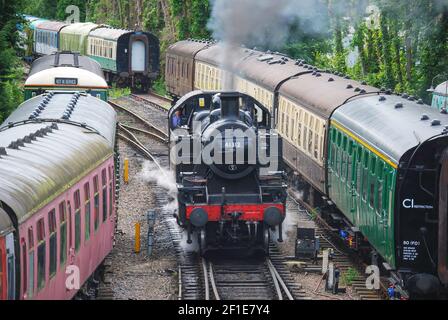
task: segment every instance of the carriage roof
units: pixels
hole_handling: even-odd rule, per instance
[[[25,102],[0,126],[0,194],[0,200],[13,209],[20,222],[50,202],[56,196],[65,190],[106,160],[114,153],[116,113],[107,103],[86,95],[81,94],[70,118],[66,120],[60,119],[75,93],[55,93],[38,118],[31,121],[26,121],[31,113],[46,97],[45,95],[36,97]],[[8,126],[9,122],[17,123],[12,126]]]
[[[82,70],[86,70],[91,72],[100,77],[104,78],[104,74],[101,68],[101,65],[96,61],[86,56],[80,55],[79,53],[69,52],[58,52],[50,55],[44,56],[34,61],[31,67],[30,71],[29,76],[33,75],[44,70],[51,69],[59,67],[73,67]]]
[[[395,95],[385,95],[385,100],[377,95],[372,95],[351,101],[336,110],[332,117],[332,121],[334,120],[355,135],[360,137],[374,147],[389,157],[393,162],[398,163],[403,155],[408,151],[414,148],[419,144],[443,132],[448,127],[448,115],[442,114],[437,110],[426,105],[411,101]],[[440,124],[434,125],[433,120],[439,120]],[[427,120],[422,120],[423,115],[429,116]],[[402,107],[396,108],[397,104],[402,104]]]
[[[39,23],[36,27],[37,30],[44,30],[58,32],[68,24],[65,24],[65,23],[57,21],[46,21]]]

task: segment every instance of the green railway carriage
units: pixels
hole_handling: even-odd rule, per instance
[[[139,31],[133,31],[120,29],[116,29],[111,27],[101,26],[91,31],[88,37],[87,42],[86,54],[93,59],[99,62],[105,72],[107,80],[120,82],[130,80],[132,88],[138,83],[143,88],[150,86],[148,79],[153,79],[158,75],[159,53],[159,43],[157,38],[150,33]]]
[[[448,168],[447,160],[442,155],[448,152],[448,117],[429,107],[391,95],[367,95],[363,97],[354,98],[335,110],[331,117],[327,144],[328,150],[327,166],[328,170],[328,178],[327,185],[328,195],[352,225],[359,229],[392,269],[399,271],[408,287],[415,293],[426,294],[437,291],[441,279],[445,279],[447,275],[446,260],[447,255],[446,224],[448,211],[443,199],[447,194],[448,182],[443,176]]]
[[[396,173],[397,165],[381,152],[358,136],[334,120],[331,124],[328,142],[328,178],[327,185],[330,197],[350,221],[354,225],[358,227],[362,233],[386,260],[395,268],[393,220]]]
[[[99,25],[91,22],[67,24],[55,21],[47,21],[40,24],[43,26],[35,32],[42,35],[35,44],[33,54],[40,55],[48,54],[57,50],[61,52],[66,51],[76,52],[88,56],[99,63],[104,72],[105,79],[110,83],[115,83],[121,86],[129,86],[135,91],[147,92],[151,85],[152,81],[158,77],[160,65],[160,49],[158,37],[148,32],[116,29],[106,25]],[[39,18],[29,17],[26,19],[37,25]],[[31,42],[35,41],[30,37]]]
[[[77,23],[71,24],[61,29],[60,34],[59,32],[60,37],[59,42],[60,40],[59,49],[61,51],[76,51],[83,55],[87,55],[87,39],[90,32],[100,26],[94,23],[86,22],[88,23]]]
[[[444,112],[448,112],[448,81],[445,82],[437,86],[433,93],[433,97],[432,104],[433,107]]]
[[[99,62],[103,69],[112,72],[117,73],[117,39],[124,34],[130,32],[126,30],[103,27],[104,28],[99,28],[91,32],[88,39],[87,55],[91,58]]]
[[[85,56],[82,56],[76,53],[66,51],[44,56],[34,61],[31,67],[29,75],[24,85],[25,93],[25,100],[41,94],[48,90],[61,91],[70,91],[75,90],[80,91],[84,91],[97,98],[107,101],[109,88],[105,80],[103,72],[99,63]]]

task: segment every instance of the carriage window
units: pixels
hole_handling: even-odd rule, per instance
[[[347,183],[349,187],[351,187],[353,179],[354,165],[353,156],[350,152],[347,158],[348,165],[347,163],[348,168],[347,170],[348,172]]]
[[[46,253],[45,230],[45,225],[44,220],[42,217],[37,224],[37,234],[38,246],[37,251],[38,249],[37,256],[37,282],[39,290],[43,288],[45,283],[46,260]]]
[[[85,213],[85,240],[87,241],[90,237],[90,230],[91,212],[90,193],[90,185],[88,181],[84,186],[84,193]]]
[[[49,226],[49,251],[50,259],[49,263],[50,275],[51,278],[56,273],[57,257],[57,244],[56,223],[56,214],[55,209],[54,209],[49,212],[48,216]]]
[[[107,182],[106,169],[103,169],[102,172],[102,197],[103,213],[103,217],[102,222],[106,221],[107,217]]]
[[[375,179],[372,178],[370,182],[369,203],[370,207],[373,208],[375,207]]]
[[[364,200],[367,200],[368,188],[368,175],[369,177],[368,170],[368,165],[369,153],[366,151],[364,151],[363,156],[363,163],[362,182],[362,196]]]
[[[317,161],[319,158],[319,139],[317,131],[316,130],[314,137],[315,141],[314,139],[314,157]]]
[[[376,156],[372,154],[371,163],[370,170],[372,175],[374,175],[377,173],[375,172],[376,166]]]
[[[27,291],[27,270],[28,272],[27,263],[27,249],[26,242],[24,238],[23,237],[21,241],[22,243],[22,272],[23,278],[21,279],[22,283],[22,291],[24,295]],[[1,266],[0,267],[0,283],[1,281]],[[0,253],[0,258],[1,256],[1,251]],[[1,265],[1,261],[0,260],[0,265]],[[2,291],[0,289],[0,291],[1,293]]]
[[[66,213],[66,209],[65,202],[61,202],[59,206],[60,235],[60,265],[62,266],[64,265],[66,261],[67,251],[67,228]]]
[[[342,149],[342,162],[341,167],[341,180],[344,181],[346,180],[347,176],[348,158],[348,157],[344,149]]]
[[[33,229],[31,226],[28,230],[28,247],[29,252],[28,253],[28,261],[29,265],[28,276],[29,274],[28,281],[29,279],[28,286],[28,298],[30,298],[33,296],[34,288],[34,238]]]
[[[81,242],[81,227],[80,198],[80,193],[78,189],[75,193],[75,200],[74,198],[75,206],[75,251],[79,251],[80,246]]]
[[[113,187],[112,180],[109,185],[109,216],[112,215],[113,209]]]
[[[377,198],[378,196],[376,208],[377,209],[376,211],[381,214],[382,213],[383,203],[383,181],[381,180],[379,180],[378,183]]]
[[[98,176],[95,176],[93,181],[94,185],[94,226],[95,230],[97,230],[99,225],[99,193]]]

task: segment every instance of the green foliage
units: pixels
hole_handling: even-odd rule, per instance
[[[1,1],[0,4],[0,123],[22,102],[22,93],[20,85],[23,74],[23,70],[18,57],[23,52],[17,45],[20,39],[17,30],[17,24],[22,21],[17,14],[22,8],[22,1]]]
[[[80,21],[82,22],[86,20],[86,1],[84,0],[57,0],[56,11],[56,19],[61,21],[65,21],[70,14],[70,12],[67,13],[66,10],[67,7],[73,5],[78,7],[80,11]],[[49,10],[54,12],[54,9]],[[53,1],[55,0],[50,0]]]
[[[36,1],[31,1],[26,4],[23,10],[23,13],[29,14],[37,17],[56,20],[65,21],[70,14],[65,11],[68,6],[73,5],[77,6],[80,10],[80,20],[81,22],[85,21],[86,17],[86,0],[34,0]]]
[[[131,92],[130,88],[119,88],[114,85],[109,92],[109,98],[111,99],[115,99],[119,98],[123,96],[126,96],[131,94]]]
[[[58,4],[58,0],[34,0],[36,1],[31,1],[27,3],[24,9],[24,13],[26,13],[37,17],[49,19],[55,19],[56,17],[56,12],[55,8],[56,8]]]
[[[152,90],[156,93],[160,95],[165,96],[167,95],[167,91],[165,83],[163,78],[161,76],[160,78],[156,80],[153,84]]]
[[[340,281],[342,285],[350,286],[354,280],[358,277],[359,277],[359,272],[355,269],[351,267],[349,267],[346,272],[344,272],[341,274]]]

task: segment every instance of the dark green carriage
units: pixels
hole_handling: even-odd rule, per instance
[[[394,205],[396,177],[396,167],[383,155],[368,144],[336,122],[332,120],[328,145],[328,184],[330,197],[354,226],[358,227],[361,232],[393,268],[395,265],[394,240]]]

